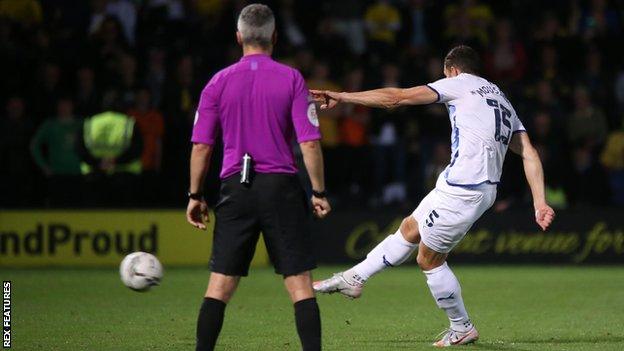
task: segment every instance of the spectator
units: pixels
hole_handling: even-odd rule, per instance
[[[387,205],[393,203],[402,203],[406,200],[407,190],[405,182],[406,162],[406,152],[402,135],[403,110],[376,110],[376,132],[373,138],[373,158],[374,162],[373,166],[375,174],[375,190],[380,191],[379,198],[381,204]],[[400,76],[400,69],[394,64],[386,64],[382,69],[381,87],[401,87]]]
[[[364,17],[369,36],[369,46],[371,50],[385,58],[390,57],[393,53],[391,52],[396,43],[397,34],[401,27],[401,17],[397,8],[391,4],[390,0],[378,0],[367,8]]]
[[[42,23],[43,15],[41,5],[38,0],[0,0],[0,17],[6,17],[18,23],[23,26],[28,27]]]
[[[149,90],[144,87],[136,91],[136,101],[133,107],[128,111],[128,115],[135,119],[143,140],[143,148],[141,156],[142,172],[159,172],[161,168],[162,156],[162,143],[164,132],[164,120],[162,114],[152,106]]]
[[[149,90],[153,106],[161,106],[163,90],[166,78],[166,53],[162,48],[154,47],[149,50],[148,57],[147,71],[145,81],[145,83]]]
[[[94,115],[100,108],[100,97],[95,82],[95,75],[93,69],[89,67],[80,67],[76,75],[76,79],[75,114],[82,117]]]
[[[426,28],[426,0],[409,0],[409,10],[408,14],[410,20],[406,23],[409,27],[409,44],[412,50],[419,51],[426,48],[428,43],[428,34]]]
[[[0,164],[3,170],[0,175],[0,195],[0,202],[6,206],[21,206],[32,205],[32,195],[35,193],[32,184],[34,180],[33,173],[34,169],[29,152],[30,139],[33,131],[33,123],[31,118],[25,112],[24,100],[19,96],[9,97],[4,118],[0,119]]]
[[[349,47],[352,53],[358,56],[364,54],[366,47],[365,25],[362,18],[363,14],[363,5],[361,1],[357,0],[344,0],[340,1],[331,2],[328,13],[335,17],[334,21],[337,31],[339,31]]]
[[[512,39],[512,23],[508,20],[504,19],[498,21],[496,25],[495,36],[495,41],[485,57],[484,63],[490,78],[504,86],[510,83],[518,82],[525,74],[527,59],[524,47],[520,42]]]
[[[612,9],[608,8],[606,0],[591,0],[589,8],[587,11],[583,11],[578,26],[578,31],[588,40],[598,37],[602,37],[618,33],[620,26],[617,13]]]
[[[141,154],[143,150],[143,142],[139,128],[135,128],[136,123],[134,119],[120,112],[120,104],[113,93],[106,93],[104,100],[104,112],[86,118],[77,142],[77,149],[82,160],[81,169],[85,177],[85,192],[91,195],[87,199],[87,205],[94,206],[117,206],[132,207],[138,203],[137,188],[138,176],[141,172]]]
[[[368,170],[370,166],[368,161],[369,147],[368,132],[370,121],[370,109],[360,105],[354,105],[350,104],[344,106],[343,117],[339,123],[340,137],[342,145],[342,151],[340,155],[342,159],[340,170],[343,179],[340,183],[346,191],[347,198],[359,203],[363,200],[362,193],[368,187],[367,176]],[[345,87],[347,91],[359,91],[363,90],[364,73],[361,68],[357,68],[348,73],[345,83]]]
[[[609,135],[604,149],[601,156],[601,163],[607,169],[611,190],[611,198],[614,204],[620,206],[624,206],[624,128],[619,128],[621,129],[611,132]]]
[[[575,89],[574,98],[575,107],[570,117],[568,128],[568,137],[571,143],[578,145],[583,144],[588,144],[594,146],[602,144],[606,138],[607,132],[607,123],[606,118],[601,109],[593,105],[588,91],[585,87],[579,86]]]
[[[116,86],[119,92],[120,102],[124,108],[129,108],[134,103],[135,97],[135,92],[137,88],[137,74],[136,61],[134,57],[130,55],[121,55],[119,59],[118,70],[118,78]]]
[[[115,17],[120,23],[123,29],[124,34],[127,41],[130,45],[133,45],[135,41],[135,30],[137,15],[135,4],[128,0],[108,0],[105,10],[107,14]]]
[[[32,105],[33,110],[32,111],[36,121],[40,121],[52,115],[54,115],[56,102],[60,96],[61,90],[61,70],[58,64],[49,62],[44,64],[41,68],[38,81],[33,90]]]
[[[32,140],[31,151],[34,160],[48,180],[48,196],[49,204],[53,206],[63,206],[68,207],[75,206],[80,203],[80,173],[80,160],[76,148],[76,141],[82,125],[81,121],[75,118],[73,110],[73,101],[68,97],[62,97],[58,100],[56,117],[47,119],[38,129]],[[44,149],[47,154],[44,156]]]
[[[488,5],[482,4],[477,0],[462,0],[457,3],[452,3],[447,6],[444,11],[444,15],[446,22],[446,36],[453,42],[464,42],[472,44],[477,47],[484,47],[488,45],[489,41],[489,28],[493,21],[494,17],[492,11]]]

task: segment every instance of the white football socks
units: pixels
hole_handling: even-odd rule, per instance
[[[459,332],[466,332],[472,328],[472,324],[465,309],[461,293],[461,288],[459,282],[445,261],[443,265],[428,271],[423,271],[427,279],[427,283],[434,298],[439,308],[443,309],[449,318],[452,329]]]
[[[344,273],[345,279],[350,283],[356,282],[362,284],[373,275],[388,267],[398,266],[410,257],[419,244],[407,241],[398,229],[397,232],[387,237],[368,253],[366,259],[349,270]]]

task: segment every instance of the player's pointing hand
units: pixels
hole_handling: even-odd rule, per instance
[[[553,209],[548,205],[544,204],[536,207],[535,215],[537,224],[541,227],[543,231],[546,231],[553,221],[555,217],[555,213]]]
[[[320,107],[322,110],[334,108],[341,100],[340,95],[341,93],[324,90],[311,90],[310,92],[312,96],[315,101],[321,104]]]

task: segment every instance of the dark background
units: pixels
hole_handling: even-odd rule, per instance
[[[235,18],[248,1],[220,0],[40,0],[0,0],[0,104],[0,206],[5,208],[40,207],[181,207],[186,203],[190,130],[201,89],[216,71],[238,60],[242,52],[235,42]],[[430,0],[362,1],[282,1],[264,1],[275,11],[279,38],[274,57],[301,70],[309,87],[351,91],[384,86],[410,87],[442,78],[442,58],[452,46],[462,42],[476,48],[484,60],[484,76],[499,85],[509,97],[543,158],[546,175],[548,201],[558,208],[615,207],[624,205],[624,68],[623,1],[592,0],[588,1],[436,1]],[[328,185],[335,208],[412,208],[431,187],[449,159],[449,120],[442,104],[385,111],[350,107],[320,114]],[[113,101],[145,122],[139,126],[146,146],[143,152],[144,171],[141,176],[113,176],[101,187],[80,175],[75,147],[81,119],[103,111],[103,105]],[[509,156],[494,212],[530,206],[531,202],[519,157]],[[206,190],[212,202],[217,191],[219,160],[217,153]],[[53,159],[50,150],[61,145]]]

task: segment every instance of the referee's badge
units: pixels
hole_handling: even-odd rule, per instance
[[[311,102],[308,106],[307,115],[308,119],[313,126],[318,127],[319,127],[319,121],[317,113],[315,104]]]

